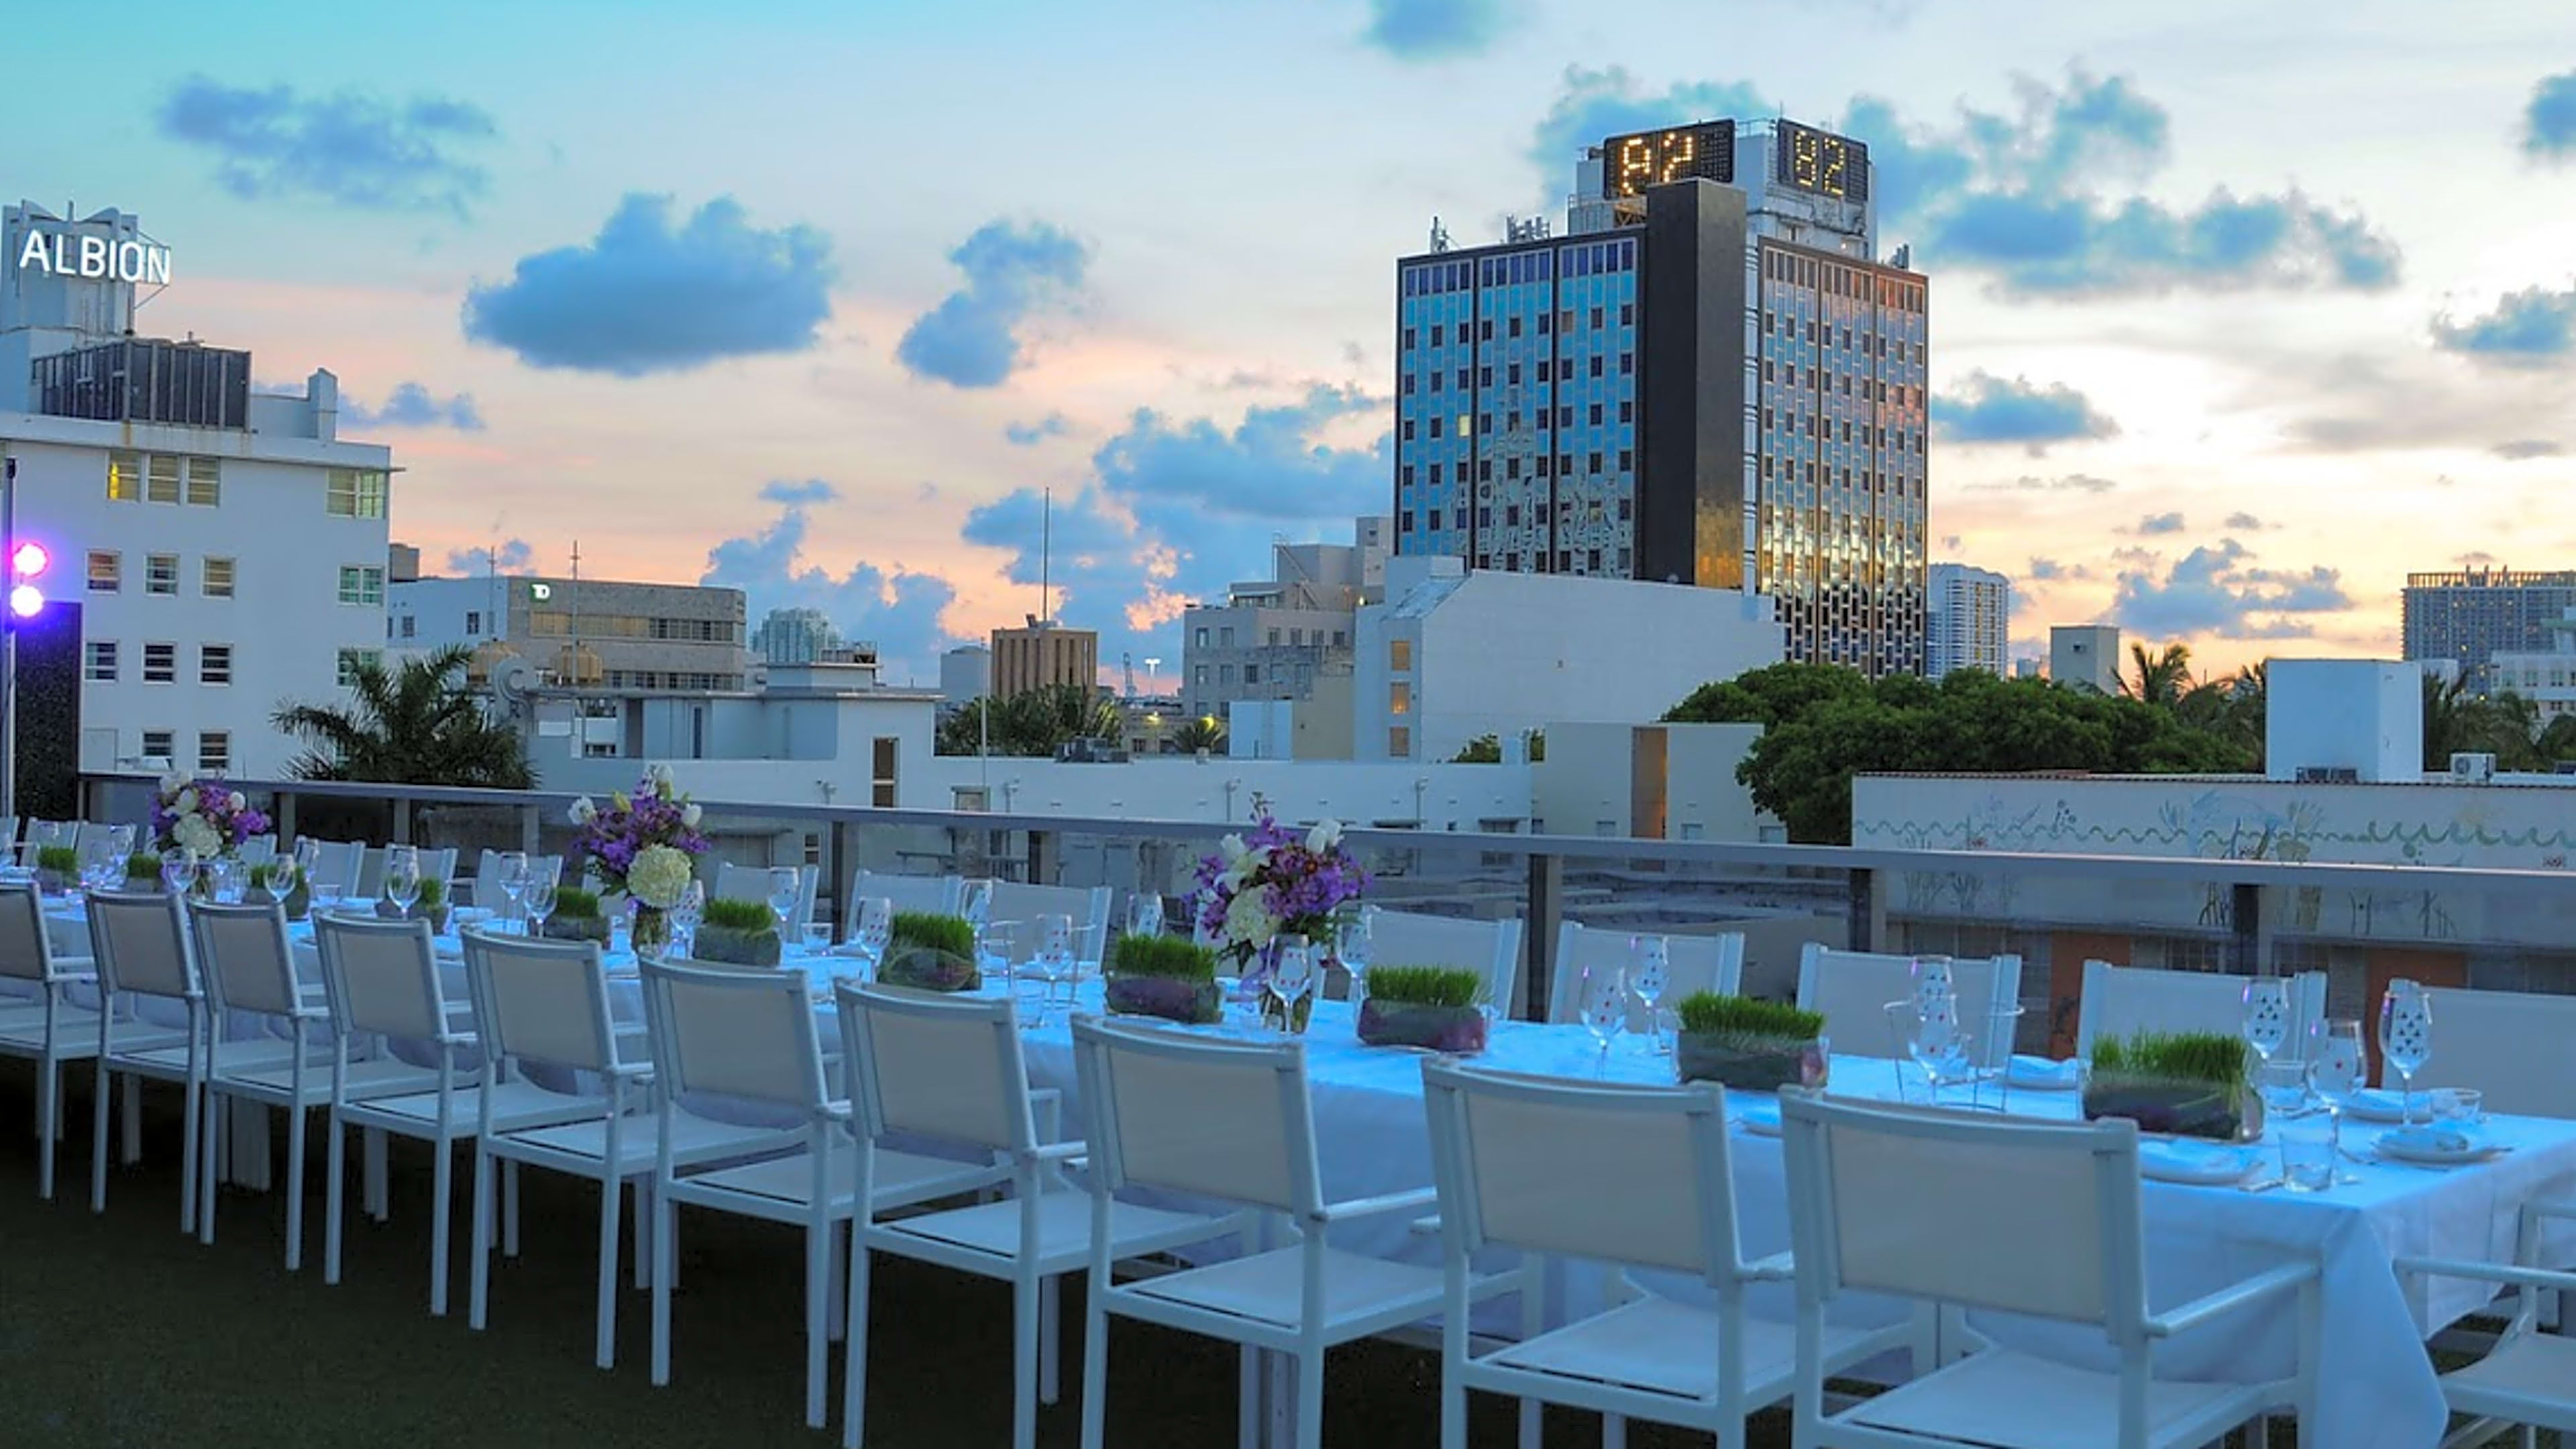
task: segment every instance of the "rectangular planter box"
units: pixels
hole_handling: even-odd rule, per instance
[[[897,944],[890,946],[876,973],[877,983],[919,991],[953,993],[979,989],[983,981],[978,963],[940,950]]]
[[[158,876],[129,876],[124,880],[123,889],[126,893],[145,894],[166,894],[164,883]]]
[[[1826,1085],[1829,1059],[1823,1043],[1813,1040],[1679,1032],[1676,1037],[1675,1057],[1679,1079],[1684,1082],[1708,1081],[1734,1091],[1775,1092],[1784,1087],[1820,1088]]]
[[[1218,1023],[1223,1019],[1224,985],[1218,980],[1196,981],[1183,978],[1113,973],[1104,977],[1105,1003],[1112,1014],[1147,1016],[1185,1024],[1210,1025]]]
[[[1363,1000],[1357,1018],[1357,1038],[1366,1045],[1413,1048],[1449,1054],[1475,1054],[1484,1051],[1488,1042],[1489,1022],[1478,1008],[1383,1002],[1372,996]]]
[[[408,910],[394,906],[392,902],[379,900],[375,906],[375,913],[379,918],[399,920],[406,919],[425,920],[432,924],[433,934],[445,934],[449,928],[452,912],[449,906],[426,907],[416,902]]]
[[[702,924],[696,931],[691,947],[691,957],[704,961],[748,966],[777,967],[782,961],[782,942],[775,928],[756,931]]]
[[[283,904],[286,917],[291,921],[305,920],[309,913],[309,893],[305,885],[300,881],[288,894]],[[244,900],[256,904],[266,904],[275,902],[274,894],[263,886],[246,888]]]
[[[2263,1129],[2258,1094],[2242,1086],[2231,1088],[2214,1083],[2153,1077],[2096,1075],[2087,1081],[2081,1102],[2084,1119],[2124,1118],[2136,1123],[2140,1131],[2228,1142],[2252,1141],[2260,1137]]]
[[[568,917],[558,915],[548,917],[544,924],[541,938],[562,941],[592,941],[605,944],[611,939],[610,923],[604,916]]]

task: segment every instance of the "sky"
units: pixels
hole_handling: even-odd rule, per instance
[[[1352,515],[1389,510],[1393,259],[1422,250],[1436,215],[1460,245],[1499,239],[1506,215],[1560,215],[1580,146],[1648,125],[1785,114],[1871,143],[1884,249],[1910,242],[1932,306],[1931,551],[2014,579],[2016,652],[2042,653],[2048,624],[2107,621],[2221,671],[2274,654],[2394,655],[2404,574],[2470,564],[2576,567],[2576,33],[2558,3],[2301,5],[1994,0],[1197,0],[686,4],[639,0],[343,8],[323,27],[290,8],[127,2],[109,23],[60,5],[12,21],[23,65],[0,96],[9,196],[138,212],[177,274],[137,326],[253,350],[257,379],[284,388],[328,367],[351,402],[342,431],[395,449],[394,531],[438,571],[518,568],[599,576],[742,586],[753,610],[811,605],[883,652],[891,679],[933,680],[940,649],[1036,611],[1046,495],[1057,616],[1101,631],[1104,666],[1172,679],[1181,606],[1265,573],[1272,539],[1348,541]]]

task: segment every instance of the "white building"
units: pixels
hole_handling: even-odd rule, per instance
[[[1465,569],[1456,557],[1427,555],[1388,561],[1388,602],[1359,610],[1354,675],[1354,758],[1444,761],[1480,735],[1508,737],[1558,721],[1634,724],[1653,722],[1700,685],[1782,660],[1785,640],[1767,597],[1728,590],[1582,576]]]
[[[2490,657],[2486,679],[2491,690],[2508,691],[2534,703],[2542,723],[2576,710],[2576,608],[2571,608],[2548,625],[2552,648],[2546,652],[2497,652]]]
[[[2002,574],[1959,563],[1934,563],[1929,570],[1926,619],[1927,623],[1926,675],[1936,679],[1959,669],[1978,669],[2001,677],[2006,671],[2011,605],[2011,582]]]
[[[758,659],[773,665],[811,664],[824,659],[844,647],[841,634],[821,610],[805,607],[771,609],[751,637],[751,651]]]
[[[80,605],[83,666],[78,762],[83,770],[168,766],[274,778],[302,749],[269,723],[282,702],[337,703],[349,664],[384,646],[390,450],[339,439],[336,382],[327,370],[312,373],[301,395],[252,393],[250,353],[133,337],[136,291],[171,281],[170,250],[146,239],[135,216],[110,210],[75,222],[24,202],[0,211],[0,448],[16,463],[15,530],[51,549],[48,595]]]
[[[943,653],[940,660],[939,693],[951,706],[988,695],[991,691],[992,671],[992,654],[988,645],[972,643],[952,648]]]
[[[2073,688],[2087,688],[2107,696],[2120,693],[2121,657],[2121,634],[2115,625],[2060,625],[2051,627],[2048,674],[2052,680]]]
[[[1356,519],[1353,544],[1275,544],[1270,579],[1233,583],[1223,604],[1190,606],[1182,615],[1183,654],[1180,697],[1184,714],[1225,719],[1238,701],[1300,701],[1312,698],[1319,678],[1350,663],[1356,610],[1382,598],[1391,518],[1381,516]]]

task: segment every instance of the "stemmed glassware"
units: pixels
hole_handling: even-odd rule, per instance
[[[116,850],[112,842],[99,842],[92,847],[83,862],[80,883],[84,890],[92,893],[113,891],[123,878],[124,855]]]
[[[496,883],[506,903],[503,915],[505,927],[520,922],[523,902],[530,877],[531,861],[524,852],[510,851],[499,854],[496,869]]]
[[[706,896],[704,882],[692,878],[685,887],[670,914],[671,934],[669,949],[684,961],[693,957],[696,935],[703,918]]]
[[[1140,890],[1131,896],[1126,927],[1127,934],[1146,937],[1157,936],[1162,933],[1164,920],[1163,903],[1159,894]]]
[[[1036,1025],[1042,1025],[1051,1009],[1058,985],[1070,982],[1075,968],[1074,922],[1069,914],[1051,913],[1036,918],[1036,938],[1033,964],[1041,981],[1042,991]]]
[[[1579,1011],[1582,1022],[1594,1037],[1598,1046],[1595,1068],[1597,1076],[1606,1069],[1611,1041],[1626,1024],[1629,992],[1623,973],[1618,968],[1590,967],[1585,969],[1579,985]]]
[[[414,846],[387,846],[383,868],[382,895],[384,900],[398,908],[400,914],[407,917],[421,895],[422,881],[418,851]]]
[[[2430,1058],[2432,1019],[2428,994],[2417,981],[2402,978],[2390,980],[2382,1001],[2378,1025],[2378,1039],[2383,1060],[2401,1075],[2401,1121],[2413,1121],[2413,1079]]]
[[[2248,980],[2244,988],[2242,1034],[2262,1063],[2269,1063],[2286,1043],[2290,1024],[2290,981],[2280,977],[2256,977]]]
[[[2310,1091],[2330,1111],[2335,1152],[2342,1152],[2340,1133],[2347,1108],[2366,1083],[2366,1061],[2360,1021],[2349,1019],[2325,1019],[2313,1025],[2306,1067]],[[2338,1172],[2337,1181],[2356,1181],[2348,1174]]]
[[[523,903],[526,915],[526,935],[543,936],[546,922],[555,909],[558,894],[560,861],[532,862],[522,890]]]
[[[1336,957],[1350,978],[1350,1000],[1355,1003],[1366,997],[1366,980],[1374,952],[1373,927],[1374,907],[1365,907],[1339,928],[1335,945]]]
[[[862,963],[862,978],[874,979],[882,965],[891,942],[893,908],[890,898],[872,897],[858,901],[857,919],[852,942]]]
[[[161,873],[165,889],[174,896],[184,896],[194,887],[199,871],[199,861],[194,849],[180,847],[167,852],[162,858]]]
[[[1669,940],[1662,935],[1640,935],[1632,938],[1630,945],[1630,963],[1627,979],[1629,990],[1646,1009],[1651,1054],[1668,1055],[1670,1051],[1665,1039],[1660,1003],[1669,988]]]
[[[1305,936],[1284,935],[1277,938],[1274,966],[1267,984],[1268,993],[1280,1004],[1282,1032],[1292,1034],[1298,1006],[1315,987],[1316,963],[1313,946]]]
[[[1885,1007],[1894,1033],[1909,1057],[1923,1072],[1927,1081],[1926,1100],[1937,1103],[1941,1087],[1972,1079],[1975,1065],[1970,1050],[1971,1036],[1960,1019],[1955,998],[1937,994],[1929,998],[1890,1003]]]
[[[264,868],[264,889],[271,902],[282,905],[293,895],[302,872],[298,855],[281,853],[273,857]]]
[[[776,921],[782,941],[787,937],[790,924],[796,914],[802,894],[802,872],[793,866],[771,867],[767,873],[767,904]]]

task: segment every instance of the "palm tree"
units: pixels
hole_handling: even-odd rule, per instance
[[[1211,714],[1187,721],[1172,736],[1175,749],[1182,753],[1193,754],[1203,750],[1213,753],[1225,748],[1226,725]]]
[[[517,732],[487,715],[482,701],[461,683],[472,652],[460,646],[451,646],[387,669],[380,661],[361,661],[353,666],[347,706],[283,703],[272,716],[274,725],[309,746],[290,768],[297,778],[511,789],[531,789],[536,782]]]
[[[2171,707],[2177,705],[2189,684],[2189,649],[2181,643],[2168,643],[2160,653],[2151,653],[2145,644],[2134,642],[2130,645],[2135,679],[2121,681],[2122,693],[2149,704]]]
[[[2540,766],[2541,754],[2534,741],[2539,732],[2536,705],[2510,691],[2487,697],[2470,691],[2465,677],[2442,678],[2428,673],[2423,680],[2423,768],[2429,772],[2447,771],[2453,753],[2492,753],[2500,770],[2526,770]]]
[[[1078,684],[1056,684],[998,699],[980,698],[969,703],[940,727],[935,748],[944,755],[976,755],[988,750],[994,755],[1052,757],[1061,745],[1075,739],[1115,740],[1124,733],[1124,719],[1117,706]]]

